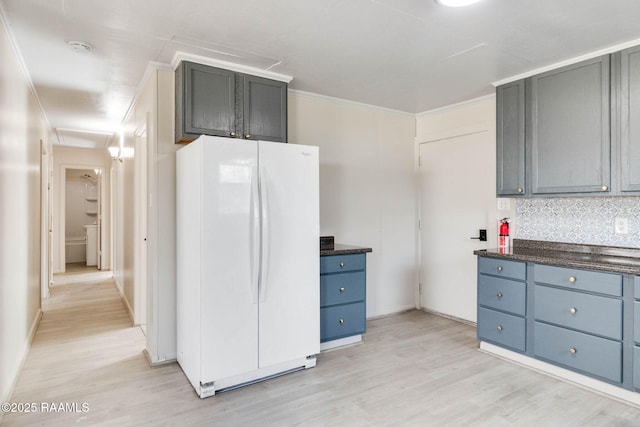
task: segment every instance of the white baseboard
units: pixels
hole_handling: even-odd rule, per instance
[[[477,324],[474,322],[454,316],[450,315],[440,312],[432,310],[423,307],[419,309],[426,313],[432,314],[435,315],[459,322],[465,324],[469,326],[477,327]]]

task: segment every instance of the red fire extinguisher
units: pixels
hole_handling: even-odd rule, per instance
[[[504,218],[500,220],[499,233],[499,245],[498,245],[500,249],[508,250],[510,246],[509,225],[509,221],[508,223],[509,218]]]

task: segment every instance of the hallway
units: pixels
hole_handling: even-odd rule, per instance
[[[133,327],[118,293],[111,273],[78,268],[56,277],[56,285],[51,288],[51,296],[45,303],[41,322],[10,402],[35,403],[37,410],[33,413],[6,413],[1,425],[41,425],[54,426],[107,424],[112,425],[129,425],[133,423],[132,414],[140,414],[142,419],[153,420],[154,414],[144,412],[158,409],[148,402],[156,399],[159,389],[183,389],[190,395],[190,387],[178,366],[174,364],[150,368],[144,355],[145,338],[139,327]],[[59,409],[59,404],[68,405],[63,411],[43,410],[42,404]]]

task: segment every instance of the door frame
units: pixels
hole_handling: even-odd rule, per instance
[[[148,138],[147,125],[149,118],[147,113],[146,121],[134,133],[135,138],[134,159],[135,163],[134,170],[134,183],[135,187],[134,208],[135,212],[134,225],[134,295],[133,320],[136,325],[147,325],[148,287],[148,250],[147,246],[148,234],[148,183],[147,160]],[[142,330],[146,333],[146,327]]]
[[[100,186],[98,190],[100,200],[99,205],[100,211],[98,217],[102,223],[99,226],[99,255],[98,266],[104,267],[105,228],[104,219],[106,218],[104,210],[105,206],[102,199],[105,193],[105,167],[101,165],[100,166],[87,164],[60,164],[60,187],[58,190],[58,222],[57,226],[58,232],[58,270],[61,274],[66,272],[66,259],[65,246],[66,226],[65,222],[66,218],[66,177],[68,169],[83,170],[81,169],[92,170],[101,170]]]

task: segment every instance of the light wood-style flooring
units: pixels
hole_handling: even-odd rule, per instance
[[[32,425],[60,426],[81,425],[119,426],[139,425],[278,426],[564,426],[640,426],[640,410],[575,386],[479,352],[473,327],[420,311],[414,311],[369,321],[364,344],[320,354],[317,368],[284,376],[202,400],[198,398],[176,363],[150,368],[143,354],[144,337],[139,328],[132,327],[112,279],[99,274],[54,286],[30,352],[10,401],[26,403],[76,403],[79,412],[5,414],[2,424],[7,426]],[[82,403],[88,404],[88,412],[82,412]]]

